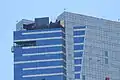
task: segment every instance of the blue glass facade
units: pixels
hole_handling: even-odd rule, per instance
[[[74,70],[75,76],[74,74],[75,78],[76,79],[80,79],[81,75],[80,76],[81,71],[82,59],[83,55],[84,43],[85,30],[86,26],[77,26],[73,27],[74,31],[73,29],[74,33],[73,31],[74,37]]]
[[[80,74],[78,73],[76,74],[75,75],[75,79],[80,79]]]
[[[14,80],[66,80],[66,59],[65,48],[65,44],[64,37],[65,39],[64,29],[62,28],[49,28],[47,29],[35,30],[19,31],[15,31],[14,34],[14,75]]]

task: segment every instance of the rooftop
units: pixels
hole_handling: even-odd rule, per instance
[[[35,18],[35,20],[33,21],[31,20],[23,19],[16,24],[16,31],[27,30],[34,30],[38,29],[51,28],[55,28],[64,27],[61,25],[61,21],[56,20],[56,22],[52,22],[52,20],[49,24],[49,17],[44,17],[40,18]]]

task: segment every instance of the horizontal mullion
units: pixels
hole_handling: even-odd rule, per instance
[[[82,66],[82,64],[75,64],[74,66],[78,67],[76,66]]]
[[[74,52],[83,52],[85,50],[74,50]]]
[[[29,75],[24,75],[21,77],[36,77],[45,76],[49,76],[62,75],[66,75],[63,73],[53,73],[51,74],[41,74]]]
[[[23,49],[36,48],[44,48],[51,47],[55,47],[62,46],[62,44],[58,44],[56,45],[49,45],[39,46],[35,46],[23,47],[21,48]]]
[[[74,43],[74,45],[83,45],[85,43]]]
[[[56,52],[50,52],[38,53],[34,53],[26,54],[22,54],[22,56],[33,56],[40,55],[53,54],[60,54],[64,52],[62,51],[58,51]]]
[[[80,70],[79,72],[75,72],[75,74],[81,73]]]
[[[85,37],[85,35],[76,35],[73,37]]]
[[[82,57],[76,57],[73,59],[82,59]]]
[[[65,67],[63,66],[48,66],[46,67],[37,67],[27,68],[23,68],[23,70],[37,70],[42,69],[46,69],[59,68],[64,68],[65,70]]]

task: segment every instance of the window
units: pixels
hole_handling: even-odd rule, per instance
[[[80,59],[75,59],[74,62],[76,64],[81,64],[82,62],[82,60]]]
[[[105,58],[105,64],[108,64],[108,58]]]
[[[75,74],[75,79],[80,79],[80,74]]]
[[[84,37],[75,37],[74,39],[74,43],[83,43],[84,41]]]
[[[75,66],[75,71],[78,71],[76,72],[81,71],[81,66]]]
[[[85,30],[81,31],[74,31],[74,35],[85,35]]]
[[[85,75],[82,75],[82,80],[85,80]]]
[[[74,50],[83,50],[83,45],[74,45]]]
[[[105,51],[105,56],[108,57],[108,51]]]
[[[74,52],[74,57],[82,57],[83,53],[84,52]]]

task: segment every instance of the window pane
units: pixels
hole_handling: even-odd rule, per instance
[[[76,64],[81,64],[82,60],[80,59],[75,59],[74,62]]]
[[[81,71],[81,66],[75,66],[75,71],[78,71],[76,72]]]
[[[80,79],[80,74],[75,74],[75,79]]]
[[[82,75],[82,80],[85,80],[85,75]]]
[[[108,51],[105,51],[105,56],[108,57]]]
[[[105,64],[108,64],[108,58],[105,58]]]

